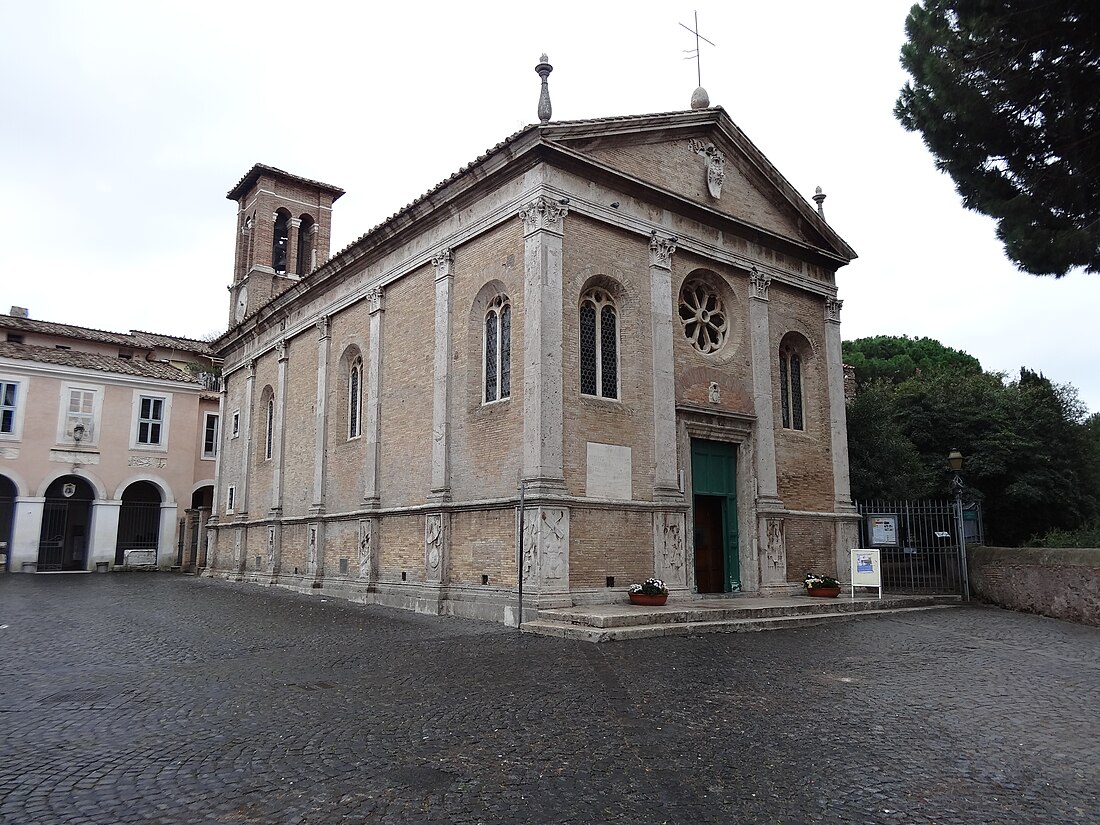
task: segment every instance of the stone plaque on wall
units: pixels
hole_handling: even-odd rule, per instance
[[[632,499],[632,474],[631,448],[623,446],[587,442],[587,475],[586,496],[592,498],[627,500]]]

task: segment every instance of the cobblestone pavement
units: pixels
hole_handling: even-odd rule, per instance
[[[530,636],[499,626],[354,605],[257,587],[164,575],[0,576],[0,823],[602,823],[1100,823],[1100,630],[987,608],[939,610],[772,632],[679,637],[599,645]]]

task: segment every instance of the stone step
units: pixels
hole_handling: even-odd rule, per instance
[[[825,615],[957,604],[959,599],[953,596],[893,596],[883,599],[819,599],[808,597],[765,599],[746,597],[724,600],[643,608],[622,604],[540,610],[538,620],[598,628],[611,628],[661,624],[687,624],[703,622],[748,620],[807,615]]]
[[[524,622],[522,632],[580,641],[593,642],[622,641],[666,636],[722,633],[751,632],[808,626],[892,614],[942,609],[957,606],[957,602],[940,604],[849,612],[820,612],[805,614],[719,620],[689,621],[609,627],[596,627],[545,619]]]

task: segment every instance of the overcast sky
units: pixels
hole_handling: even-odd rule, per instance
[[[333,253],[522,126],[535,121],[539,82],[533,68],[544,50],[554,66],[550,87],[555,120],[685,110],[696,83],[695,64],[682,58],[695,41],[682,27],[698,9],[701,32],[717,45],[703,45],[703,86],[805,197],[822,185],[827,219],[860,255],[838,274],[845,339],[888,333],[931,337],[978,357],[985,368],[1016,373],[1023,364],[1076,387],[1092,412],[1100,410],[1095,324],[1100,303],[1100,277],[1077,273],[1059,280],[1019,274],[1004,256],[990,219],[964,210],[949,178],[937,172],[919,136],[902,131],[891,110],[906,77],[897,61],[910,0],[788,0],[784,2],[496,2],[371,4],[342,2],[76,2],[0,0],[0,113],[1,309],[24,305],[35,318],[121,331],[139,329],[204,338],[226,328],[236,206],[224,195],[256,161],[345,188],[333,214]]]

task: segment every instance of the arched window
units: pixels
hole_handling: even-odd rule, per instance
[[[299,226],[296,261],[296,275],[303,277],[313,269],[314,265],[312,260],[313,244],[313,237],[316,227],[314,220],[308,215],[301,215]]]
[[[484,403],[510,398],[510,359],[511,311],[509,298],[505,295],[499,295],[492,300],[485,317],[484,354]]]
[[[288,211],[281,208],[274,215],[274,229],[272,245],[272,268],[278,273],[285,273],[287,266],[287,261],[289,249],[289,227],[290,215]]]
[[[362,359],[357,357],[350,366],[348,378],[348,438],[352,439],[361,435],[361,409]]]
[[[781,420],[783,428],[797,430],[805,430],[802,376],[802,357],[798,349],[790,343],[785,343],[780,347],[779,360],[780,392],[781,396]]]
[[[265,433],[265,460],[271,459],[273,453],[274,431],[274,401],[273,397],[269,397],[267,401],[266,410]]]
[[[610,293],[606,289],[596,288],[587,291],[582,297],[580,309],[580,381],[582,394],[613,399],[618,398],[618,322],[616,309]]]

